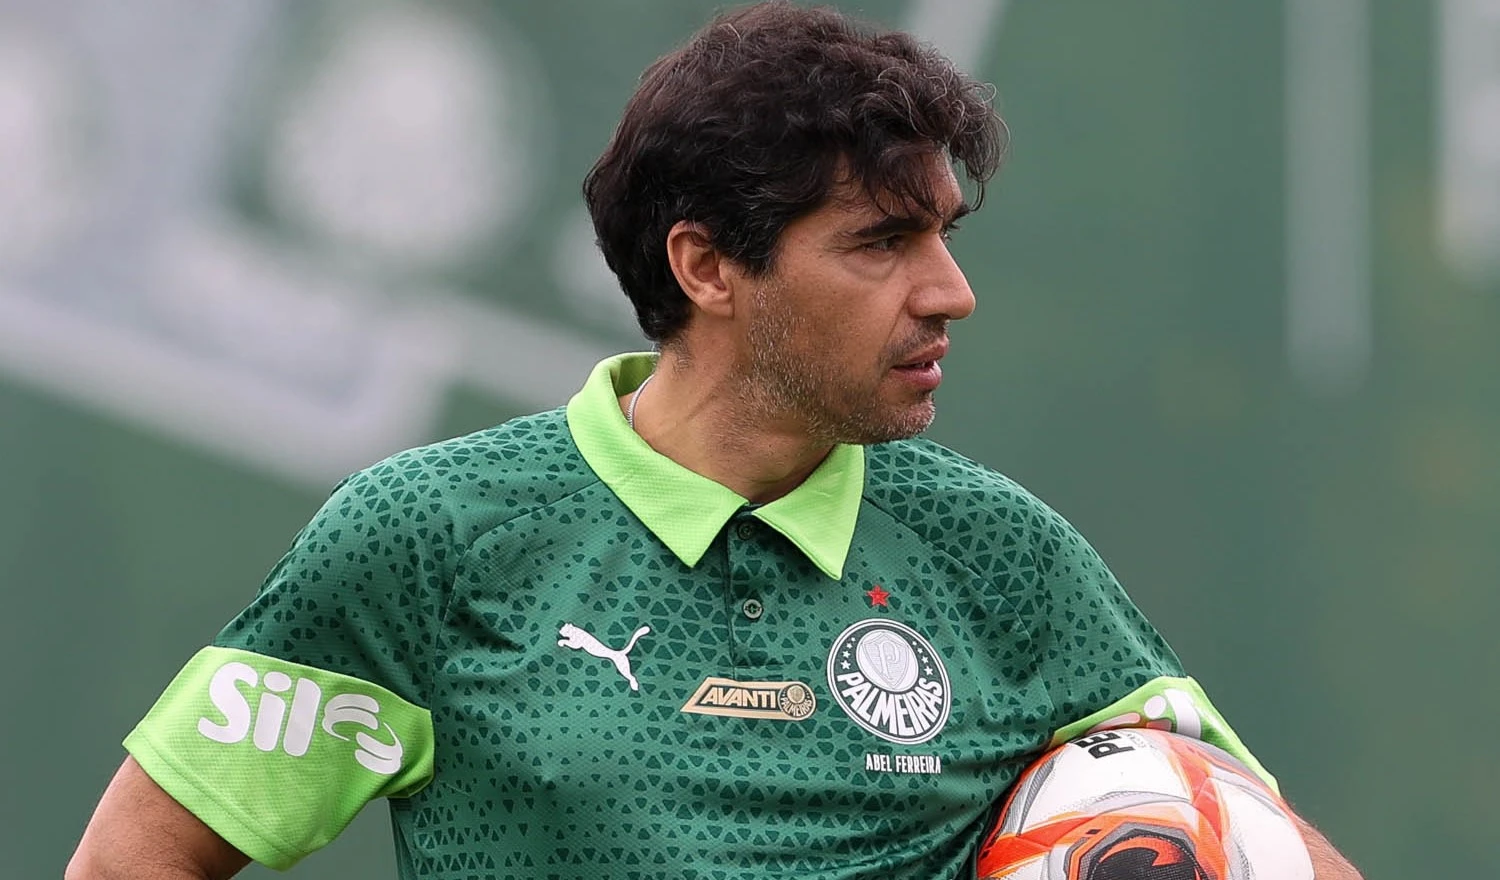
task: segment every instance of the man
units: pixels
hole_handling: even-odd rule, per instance
[[[254,602],[190,662],[126,742],[130,755],[105,794],[70,866],[68,877],[229,877],[251,859],[284,868],[334,837],[370,799],[389,797],[402,877],[955,877],[965,873],[992,804],[1043,746],[1125,714],[1176,725],[1251,758],[1082,538],[1056,514],[1006,478],[916,436],[931,423],[949,322],[969,315],[976,301],[946,245],[966,206],[953,164],[983,189],[1005,145],[986,90],[904,34],[863,32],[835,13],[771,3],[722,16],[648,71],[584,189],[603,251],[659,352],[604,361],[566,408],[395,456],[347,479],[297,538]],[[1309,828],[1323,880],[1357,875]]]

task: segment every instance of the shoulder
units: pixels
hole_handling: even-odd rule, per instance
[[[391,483],[425,483],[462,478],[466,475],[493,477],[535,469],[564,467],[573,462],[582,463],[567,427],[562,409],[520,417],[481,431],[401,451],[366,468],[353,476]]]
[[[1010,477],[932,441],[921,438],[867,446],[865,499],[933,544],[973,559],[976,541],[1019,547],[1041,547],[1059,541],[1070,543],[1081,540],[1074,529],[1051,507]]]
[[[892,511],[901,510],[913,520],[986,511],[1004,510],[1017,515],[1051,517],[1057,515],[1034,495],[1010,477],[935,442],[919,438],[868,446],[866,457],[866,497],[872,503]]]
[[[377,515],[384,525],[394,525],[392,519],[404,519],[407,526],[437,522],[462,523],[479,531],[501,520],[525,514],[597,481],[574,445],[561,409],[517,418],[479,432],[401,451],[345,478],[335,489],[323,513],[343,517]]]

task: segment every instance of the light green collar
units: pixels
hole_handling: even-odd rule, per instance
[[[688,566],[696,565],[730,517],[749,502],[722,484],[689,470],[654,450],[629,427],[619,407],[618,397],[638,387],[655,367],[655,355],[638,353],[617,356],[599,363],[567,407],[567,419],[574,441],[587,463],[622,502]],[[755,509],[752,514],[791,540],[825,575],[840,580],[854,531],[864,484],[864,450],[858,445],[839,445],[803,483],[785,496]]]

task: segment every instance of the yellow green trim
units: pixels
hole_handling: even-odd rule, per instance
[[[1107,707],[1056,731],[1048,745],[1049,749],[1097,730],[1124,727],[1156,727],[1202,740],[1225,750],[1245,764],[1279,794],[1278,782],[1245,746],[1194,679],[1183,677],[1158,677]]]

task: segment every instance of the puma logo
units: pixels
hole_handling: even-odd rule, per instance
[[[559,634],[562,638],[558,641],[558,646],[581,650],[591,655],[611,660],[616,669],[627,681],[632,691],[639,691],[639,683],[631,672],[628,654],[640,638],[650,632],[650,626],[643,626],[636,630],[625,646],[618,650],[609,648],[588,632],[570,623],[565,623],[560,629]]]

